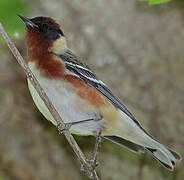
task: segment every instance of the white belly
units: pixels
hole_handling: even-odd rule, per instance
[[[35,68],[35,63],[33,62],[29,62],[29,66],[43,88],[56,109],[65,123],[73,122],[90,119],[94,117],[94,113],[98,113],[99,112],[94,112],[92,108],[91,107],[89,112],[89,105],[84,101],[80,99],[77,95],[73,93],[72,88],[68,88],[70,86],[68,83],[64,83],[59,80],[48,79],[42,76],[40,76],[40,72]],[[104,120],[99,120],[101,121],[93,121],[81,123],[73,126],[70,129],[72,133],[84,135],[91,135],[104,125]],[[35,89],[29,80],[28,81],[28,86],[33,99],[36,105],[40,111],[45,117],[47,119],[53,123],[55,125],[57,124],[47,108]],[[67,89],[66,88],[67,85]]]

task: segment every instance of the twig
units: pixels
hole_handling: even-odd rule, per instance
[[[64,129],[65,125],[65,124],[58,113],[46,94],[33,74],[30,69],[27,65],[17,49],[14,44],[10,39],[3,27],[1,23],[0,24],[0,32],[14,56],[20,65],[23,69],[27,77],[31,82],[34,87],[37,91],[39,95],[42,99],[52,115],[57,123],[58,124],[60,124]],[[87,171],[87,175],[91,178],[95,180],[97,180],[99,179],[96,172],[92,167],[87,161],[85,156],[81,150],[77,143],[71,134],[68,130],[65,130],[63,133],[71,146],[76,154],[80,162]]]

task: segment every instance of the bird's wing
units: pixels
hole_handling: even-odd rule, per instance
[[[57,55],[58,56],[60,57],[65,64],[66,69],[75,76],[79,78],[89,85],[90,86],[99,92],[109,100],[116,108],[121,110],[122,111],[128,116],[140,127],[140,125],[139,123],[134,117],[120,100],[115,96],[112,93],[102,81],[98,79],[98,78],[94,72],[84,63],[82,63],[80,59],[76,56],[75,55],[70,49],[67,50],[61,54]]]

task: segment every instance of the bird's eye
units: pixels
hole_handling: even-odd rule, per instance
[[[64,36],[64,34],[59,28],[58,33],[62,36]]]

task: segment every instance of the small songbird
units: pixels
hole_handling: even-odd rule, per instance
[[[167,148],[145,130],[125,106],[109,89],[86,64],[67,47],[66,39],[60,26],[56,21],[49,17],[37,17],[29,19],[21,15],[19,15],[26,25],[26,37],[28,61],[28,65],[46,93],[65,123],[71,125],[70,132],[79,135],[87,136],[88,135],[100,135],[105,138],[120,145],[124,146],[135,152],[147,152],[162,164],[162,165],[170,170],[173,170],[176,164],[181,158],[177,153]],[[45,118],[50,121],[55,125],[57,125],[54,119],[35,89],[28,79],[28,85],[33,99],[36,105]]]

